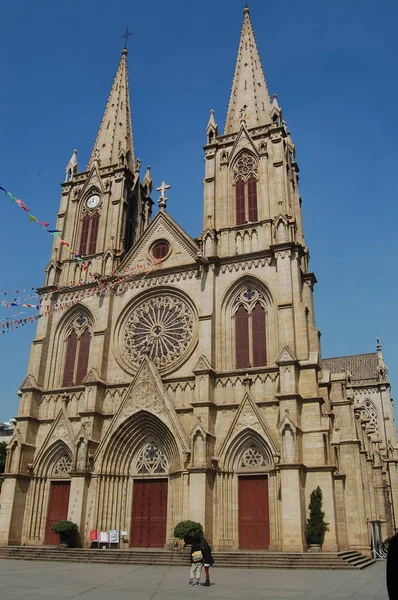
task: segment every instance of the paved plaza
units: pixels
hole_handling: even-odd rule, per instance
[[[385,581],[385,563],[379,563],[362,571],[352,570],[339,571],[254,569],[230,569],[214,567],[211,571],[213,584],[209,589],[203,586],[192,588],[188,587],[189,568],[161,566],[121,566],[97,564],[4,560],[0,561],[0,600],[65,600],[69,599],[90,600],[180,600],[198,596],[209,596],[214,599],[243,600],[261,599],[266,600],[292,599],[309,600],[343,600],[347,599],[368,600],[387,600]]]

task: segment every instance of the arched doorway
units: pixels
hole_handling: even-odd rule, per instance
[[[270,542],[269,498],[268,483],[268,478],[267,474],[258,474],[259,471],[263,470],[268,466],[264,455],[259,448],[255,444],[251,444],[243,453],[239,462],[238,489],[238,512],[239,534],[239,549],[268,549]]]
[[[53,462],[49,472],[49,481],[47,518],[46,521],[44,539],[45,544],[51,545],[55,545],[59,544],[59,535],[53,532],[51,528],[54,523],[63,520],[67,520],[68,514],[71,481],[70,478],[70,472],[72,469],[72,458],[69,452],[63,444],[59,442],[54,448],[56,454],[53,458]]]
[[[182,485],[181,470],[182,459],[177,438],[163,420],[146,410],[140,410],[125,419],[115,430],[105,448],[102,463],[99,467],[99,479],[97,491],[98,512],[93,527],[105,531],[113,528],[128,532],[128,542],[131,547],[142,548],[162,548],[171,537],[175,521],[175,514],[181,510]]]
[[[168,478],[164,476],[168,473],[168,462],[165,454],[160,444],[153,439],[144,444],[138,454],[134,469],[135,473],[133,484],[133,493],[130,542],[131,547],[158,548],[164,547],[166,540],[167,514]]]

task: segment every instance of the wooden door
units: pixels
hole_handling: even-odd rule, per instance
[[[268,491],[268,479],[262,476],[256,477],[243,477],[238,479],[239,491],[239,547],[242,549],[267,549],[269,546],[269,514]]]
[[[167,498],[168,488],[168,482],[165,478],[161,480],[156,480],[134,481],[131,536],[131,544],[133,547],[156,548],[162,548],[166,541]]]
[[[51,529],[51,526],[56,522],[62,520],[67,520],[70,490],[70,482],[66,481],[61,481],[57,482],[55,481],[50,483],[49,507],[47,520],[45,542],[50,545],[55,545],[59,544],[59,535],[54,533]]]

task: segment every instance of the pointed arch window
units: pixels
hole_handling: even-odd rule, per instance
[[[236,364],[237,368],[247,368],[250,362],[249,353],[249,337],[248,314],[244,306],[242,304],[236,313],[235,318],[236,344]]]
[[[63,374],[62,383],[62,387],[68,387],[72,385],[80,385],[87,373],[89,355],[91,340],[91,334],[88,325],[87,320],[84,315],[80,315],[73,321],[73,329],[69,334],[66,341],[66,349]]]
[[[244,291],[240,293],[237,299],[237,306],[234,317],[235,325],[235,346],[236,368],[241,369],[263,366],[267,365],[266,336],[266,311],[264,306],[265,302],[261,293],[248,287]]]
[[[100,215],[98,211],[91,214],[86,212],[82,220],[82,224],[80,241],[79,252],[80,255],[90,254],[94,254],[96,251],[97,240],[99,227]]]
[[[257,194],[257,173],[258,171],[257,162],[251,154],[244,152],[239,158],[235,164],[234,170],[235,188],[236,214],[236,224],[239,225],[248,222],[256,222],[258,219]]]

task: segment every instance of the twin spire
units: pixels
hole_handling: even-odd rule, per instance
[[[108,100],[94,146],[89,161],[87,169],[91,169],[96,159],[101,167],[116,165],[123,165],[128,167],[134,172],[134,154],[130,103],[127,64],[127,49],[124,47]]]
[[[239,46],[237,59],[225,127],[224,134],[236,133],[240,129],[241,121],[245,120],[248,129],[270,123],[271,102],[255,39],[250,17],[250,12],[247,4],[244,9],[244,18]]]
[[[239,131],[243,119],[246,124],[246,128],[250,128],[270,123],[271,102],[257,47],[251,22],[249,7],[244,7],[244,17],[229,105],[227,115],[224,134],[235,133]],[[121,57],[98,133],[88,164],[89,171],[97,159],[101,167],[116,165],[123,165],[129,167],[133,173],[135,165],[127,66],[127,49],[123,48]]]

